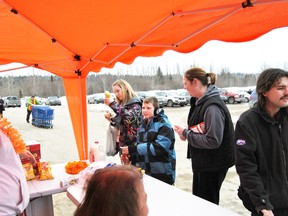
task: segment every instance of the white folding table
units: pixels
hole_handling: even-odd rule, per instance
[[[176,216],[199,215],[204,216],[208,215],[219,216],[237,216],[237,214],[229,210],[200,198],[193,195],[192,194],[179,189],[174,186],[169,185],[149,176],[145,175],[143,179],[145,190],[147,194],[147,202],[149,209],[149,216]],[[66,192],[68,197],[74,204],[78,206],[84,198],[85,192],[80,185],[73,185],[68,188]]]
[[[54,215],[52,194],[53,195],[58,193],[65,192],[67,188],[64,188],[60,187],[60,182],[61,180],[76,175],[70,175],[65,172],[65,163],[61,164],[52,165],[52,174],[54,178],[53,180],[32,180],[27,182],[28,184],[28,188],[30,195],[30,201],[28,207],[26,208],[26,212],[27,216],[52,216]]]

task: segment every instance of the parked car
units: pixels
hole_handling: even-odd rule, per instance
[[[155,91],[155,93],[157,96],[161,96],[165,98],[165,102],[166,106],[171,107],[173,107],[175,105],[180,105],[182,107],[186,105],[186,101],[185,97],[179,95],[175,92],[171,91]]]
[[[21,100],[16,96],[7,96],[2,98],[4,102],[4,107],[21,107]]]
[[[105,95],[104,93],[96,93],[98,94],[94,94],[88,97],[88,103],[91,104],[95,104],[104,103],[104,99]]]
[[[250,95],[251,96],[247,91],[241,90],[237,90],[236,93],[240,94],[238,95],[243,95],[245,99],[245,102],[248,103],[249,103],[250,99]]]
[[[89,96],[88,99],[88,104],[94,104],[95,103],[95,99],[94,96]]]
[[[251,108],[256,104],[258,100],[258,96],[256,92],[256,89],[254,89],[251,94],[250,96],[249,107],[250,108]]]
[[[49,96],[46,101],[45,104],[48,105],[53,106],[60,105],[61,107],[61,100],[56,96]]]
[[[234,104],[235,102],[238,103],[246,102],[245,98],[243,94],[240,94],[228,91],[226,89],[222,88],[218,88],[219,90],[220,96],[223,100],[225,103]]]
[[[164,97],[160,95],[156,95],[154,91],[145,91],[146,96],[145,97],[149,97],[153,96],[157,98],[159,105],[160,109],[161,108],[167,105],[166,102],[165,98]],[[141,98],[139,99],[141,100]],[[144,98],[142,100],[143,101]]]
[[[47,100],[47,98],[37,97],[38,96],[35,97],[37,101],[41,104],[45,104],[46,100]]]
[[[186,99],[186,104],[185,105],[187,105],[187,104],[190,105],[190,101],[191,97],[189,93],[185,90],[186,91],[180,92],[182,93],[178,94]]]
[[[137,92],[136,92],[138,96],[138,97],[141,101],[142,103],[143,101],[143,99],[149,96],[149,92],[145,91],[139,91]]]

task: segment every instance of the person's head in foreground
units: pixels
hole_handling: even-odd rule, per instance
[[[86,194],[82,203],[78,207],[73,216],[92,216],[96,215],[103,216],[147,216],[149,211],[147,204],[147,196],[144,190],[144,187],[142,179],[142,175],[136,167],[132,166],[123,166],[114,166],[96,170],[87,183]]]
[[[263,71],[259,76],[257,82],[256,89],[258,96],[258,104],[261,109],[265,109],[268,114],[275,119],[279,121],[288,118],[288,72],[280,69],[271,68]]]

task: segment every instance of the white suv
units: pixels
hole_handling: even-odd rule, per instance
[[[16,96],[9,96],[1,98],[4,100],[4,106],[7,107],[21,107],[21,100]]]
[[[155,91],[155,93],[157,96],[161,96],[165,98],[165,104],[169,107],[173,107],[175,105],[180,105],[181,107],[185,106],[187,102],[186,103],[186,98],[183,96],[178,95],[176,92],[172,91]]]

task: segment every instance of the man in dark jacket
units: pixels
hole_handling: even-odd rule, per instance
[[[238,195],[247,209],[252,212],[252,216],[260,215],[269,216],[288,216],[288,72],[280,69],[267,69],[261,73],[258,79],[256,89],[258,96],[258,103],[253,107],[242,114],[237,123],[235,131],[236,147],[236,169],[240,179],[240,186],[238,190]]]

